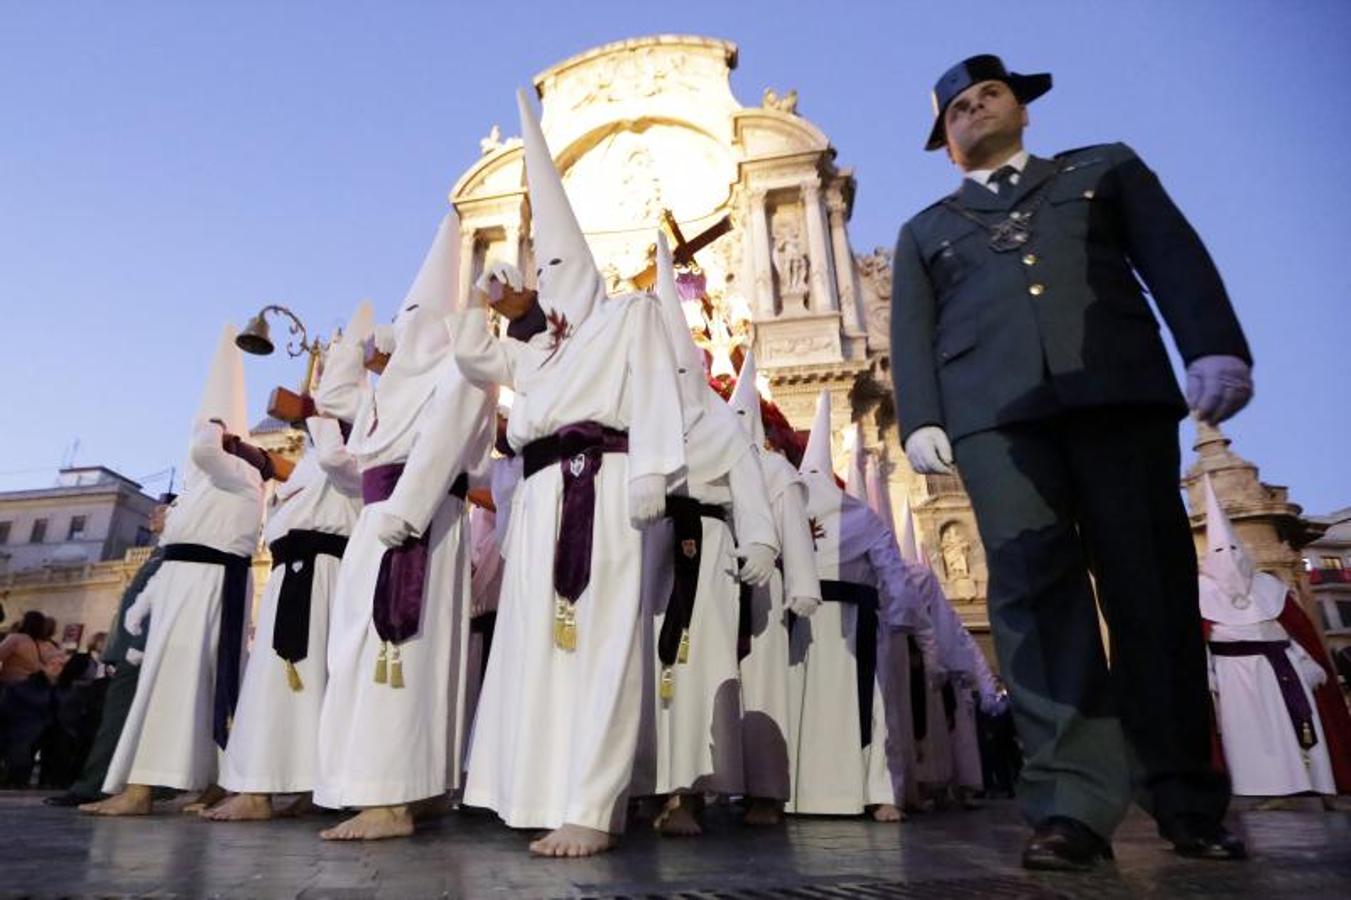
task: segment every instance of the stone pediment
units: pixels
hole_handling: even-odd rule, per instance
[[[734,138],[744,159],[751,160],[809,153],[825,153],[833,157],[834,151],[824,133],[810,122],[796,115],[775,109],[759,108],[745,108],[734,113]]]

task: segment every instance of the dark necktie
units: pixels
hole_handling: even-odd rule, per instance
[[[994,187],[997,193],[1003,193],[1007,187],[1013,183],[1013,179],[1017,176],[1018,171],[1013,165],[1004,165],[994,171],[989,177],[987,184]]]

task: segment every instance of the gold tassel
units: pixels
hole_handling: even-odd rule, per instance
[[[390,664],[389,683],[391,688],[398,689],[404,688],[404,683],[400,649],[396,644],[392,649],[392,655]]]
[[[682,631],[677,654],[677,663],[682,664],[687,664],[690,650],[690,635],[688,627]]]
[[[669,701],[673,698],[674,692],[674,677],[672,667],[667,666],[663,668],[660,680],[659,696],[662,701]]]
[[[575,606],[571,603],[566,603],[566,612],[563,624],[561,648],[570,651],[575,651],[577,638],[576,629]]]
[[[374,679],[375,683],[380,684],[384,684],[388,682],[387,671],[387,656],[386,643],[382,641],[376,663]]]
[[[559,597],[556,601],[555,615],[553,627],[554,642],[556,647],[563,648],[564,644],[564,624],[566,616],[566,601]]]
[[[303,683],[299,672],[293,661],[287,659],[285,662],[286,675],[290,689],[294,692],[299,692],[303,691]]]

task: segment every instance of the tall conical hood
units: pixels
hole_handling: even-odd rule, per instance
[[[889,487],[882,471],[882,461],[879,455],[873,454],[866,457],[864,473],[868,503],[887,527],[895,534],[895,522]]]
[[[1201,614],[1206,620],[1229,625],[1248,625],[1277,618],[1281,613],[1288,590],[1285,584],[1275,576],[1258,570],[1218,500],[1208,473],[1204,478],[1206,506],[1207,549],[1200,563],[1199,597]]]
[[[804,476],[822,476],[833,481],[834,477],[831,446],[831,406],[830,395],[827,390],[822,390],[818,398],[816,413],[799,469]]]
[[[449,316],[455,305],[455,295],[458,288],[459,258],[459,221],[453,209],[441,221],[434,239],[412,284],[395,318],[396,344],[384,376],[404,377],[413,376],[426,372],[444,359],[450,347]]]
[[[363,300],[357,306],[342,333],[342,339],[345,344],[349,345],[362,343],[371,336],[374,328],[374,311],[372,303],[368,300]]]
[[[704,365],[704,355],[694,342],[682,309],[676,284],[673,258],[664,234],[657,233],[657,267],[656,292],[660,302],[665,329],[672,348],[677,369],[679,389],[687,427],[693,424],[706,408],[706,395],[709,390]]]
[[[899,549],[903,560],[909,563],[924,563],[923,558],[918,546],[916,526],[909,502],[908,496],[903,503],[901,515],[902,532],[899,536]]]
[[[198,411],[196,421],[218,419],[224,422],[228,431],[246,440],[249,436],[246,396],[242,353],[235,343],[236,329],[227,323],[222,332],[208,374]]]
[[[531,102],[522,89],[517,94],[533,231],[533,245],[538,275],[537,279],[538,301],[546,313],[565,316],[569,325],[576,327],[588,316],[593,306],[605,299],[605,282],[596,264],[568,198]]]
[[[727,403],[741,421],[742,426],[751,437],[754,444],[758,447],[765,447],[766,439],[757,385],[758,369],[752,351],[746,350],[734,389]]]

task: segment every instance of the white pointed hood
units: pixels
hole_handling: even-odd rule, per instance
[[[909,563],[916,563],[927,566],[927,561],[919,549],[916,523],[907,497],[904,501],[901,514],[902,532],[899,536],[899,547],[902,558]]]
[[[895,521],[888,482],[882,473],[882,459],[877,453],[866,456],[864,473],[867,498],[869,505],[888,528],[895,534]]]
[[[826,389],[819,393],[815,416],[799,470],[809,482],[814,479],[824,479],[834,486],[834,475],[831,442],[831,407],[830,394]]]
[[[194,423],[217,419],[224,422],[228,431],[248,441],[249,434],[243,360],[242,353],[235,343],[237,332],[233,325],[227,324],[222,331],[209,369],[205,386]]]
[[[459,269],[459,219],[452,209],[441,221],[433,241],[394,319],[396,338],[395,348],[383,377],[400,377],[415,376],[436,366],[448,354],[450,345],[449,316],[454,311]]]
[[[704,355],[694,342],[682,309],[676,285],[674,265],[664,234],[657,235],[657,274],[656,291],[661,306],[664,328],[673,352],[681,401],[687,474],[692,493],[697,493],[697,485],[710,483],[727,473],[738,460],[754,446],[733,412],[709,386],[704,365]]]
[[[1276,618],[1282,610],[1288,589],[1277,577],[1258,571],[1217,498],[1209,474],[1204,475],[1206,513],[1207,548],[1200,565],[1200,600],[1202,617],[1211,621],[1231,625],[1253,624]]]
[[[734,389],[728,401],[730,407],[740,420],[743,428],[750,436],[754,444],[758,447],[765,448],[766,437],[757,385],[758,369],[752,351],[746,350]]]
[[[533,245],[537,276],[538,301],[546,315],[562,315],[574,330],[586,319],[594,306],[606,298],[605,282],[595,262],[567,195],[531,102],[524,90],[518,90],[517,95],[533,232]]]

